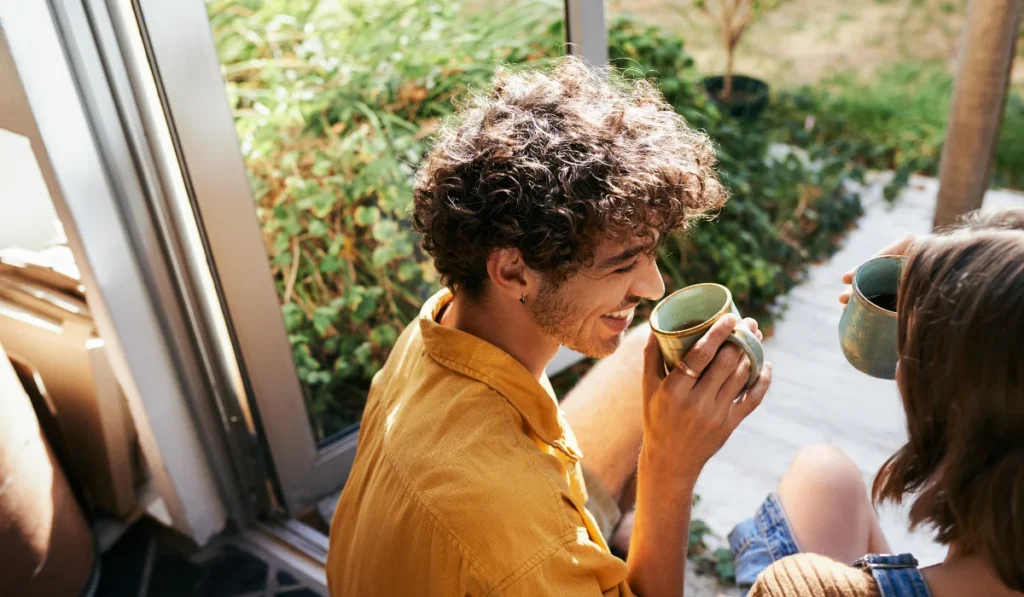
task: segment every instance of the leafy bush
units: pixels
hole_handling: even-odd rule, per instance
[[[414,171],[440,118],[453,113],[452,102],[472,87],[485,87],[497,63],[535,63],[559,51],[561,25],[551,2],[538,2],[503,12],[467,10],[458,3],[415,0],[347,2],[323,9],[316,0],[213,0],[208,10],[265,239],[299,376],[306,389],[313,423],[322,438],[359,419],[369,381],[382,364],[403,326],[416,315],[422,302],[436,288],[436,275],[409,228],[407,219]]]
[[[494,11],[482,3],[418,0],[370,0],[319,5],[315,0],[210,0],[208,8],[262,227],[298,372],[307,391],[313,425],[322,439],[359,419],[368,385],[402,329],[437,285],[436,274],[408,225],[413,174],[437,125],[469,90],[485,87],[496,64],[540,65],[563,51],[560,1],[534,0]],[[610,22],[610,57],[628,76],[656,78],[668,100],[692,123],[709,131],[720,145],[721,176],[734,195],[716,221],[699,225],[690,237],[670,239],[659,259],[671,287],[698,281],[716,281],[731,287],[741,311],[764,315],[773,301],[793,285],[808,262],[823,257],[834,247],[835,239],[859,213],[859,199],[843,184],[854,172],[842,158],[809,144],[808,155],[769,159],[769,138],[764,131],[724,118],[699,91],[699,77],[679,38],[625,16]]]
[[[992,185],[1020,189],[1024,188],[1024,98],[1015,90],[1008,95],[1006,107],[993,166]]]
[[[667,275],[668,290],[696,282],[713,281],[730,287],[742,313],[765,316],[772,303],[794,285],[808,263],[825,257],[835,248],[837,238],[861,212],[859,197],[846,183],[859,178],[861,172],[823,146],[808,143],[806,155],[791,154],[772,158],[769,154],[771,139],[764,131],[765,125],[742,123],[723,114],[702,92],[699,76],[680,38],[630,17],[619,17],[610,23],[610,60],[628,76],[646,76],[657,81],[668,101],[694,126],[708,131],[717,144],[721,178],[733,195],[715,221],[699,224],[689,236],[668,239],[658,264]]]

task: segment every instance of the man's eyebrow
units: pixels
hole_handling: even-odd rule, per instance
[[[618,254],[603,261],[598,267],[601,269],[608,269],[620,265],[629,261],[639,254],[650,251],[653,247],[655,243],[645,243],[627,249]]]

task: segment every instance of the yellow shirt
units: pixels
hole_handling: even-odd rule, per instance
[[[333,597],[380,596],[564,596],[633,595],[626,583],[627,566],[610,552],[586,506],[587,495],[580,468],[578,447],[545,377],[540,384],[517,360],[484,340],[435,322],[441,310],[452,298],[443,290],[427,302],[418,318],[404,330],[383,369],[374,377],[361,426],[357,455],[331,524],[327,577]]]

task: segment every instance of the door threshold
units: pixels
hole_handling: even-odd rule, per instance
[[[327,589],[326,570],[328,539],[326,535],[301,522],[294,520],[268,522],[258,522],[232,536],[228,541],[236,544],[240,549],[257,553],[278,565],[291,571],[305,583],[320,588],[326,593]]]

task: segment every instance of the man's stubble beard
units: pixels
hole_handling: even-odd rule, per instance
[[[586,314],[583,309],[574,304],[566,292],[555,283],[545,280],[531,306],[531,313],[541,332],[559,344],[593,358],[604,357],[611,353],[617,345],[610,347],[597,346],[586,338],[580,338],[581,327]]]

